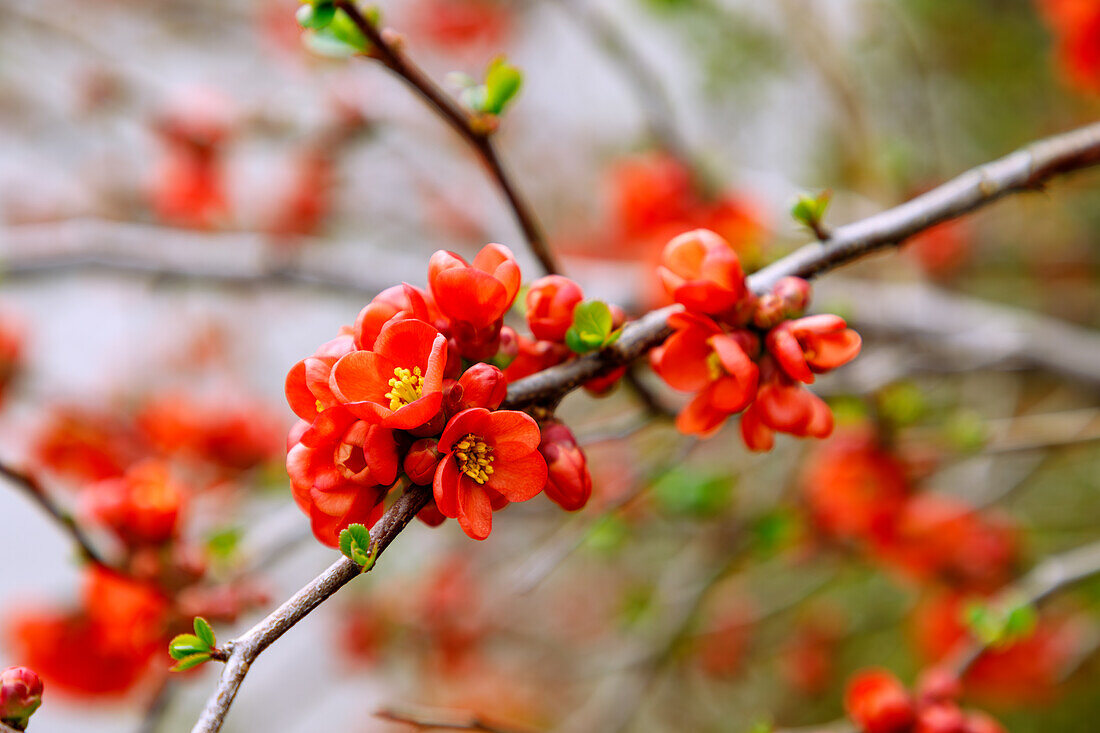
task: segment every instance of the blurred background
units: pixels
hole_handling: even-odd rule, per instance
[[[865,338],[860,359],[814,386],[837,412],[838,432],[826,442],[783,439],[766,455],[746,452],[733,425],[703,443],[684,436],[624,388],[598,400],[580,391],[561,410],[585,447],[596,484],[590,504],[567,515],[542,497],[506,510],[489,542],[473,543],[455,525],[411,526],[370,576],[340,593],[265,653],[245,683],[224,730],[411,730],[374,714],[430,708],[433,715],[482,714],[507,731],[751,731],[755,725],[808,726],[840,719],[843,683],[855,668],[885,665],[907,681],[948,653],[991,612],[982,602],[1049,555],[1100,540],[1100,287],[1100,175],[1093,171],[934,229],[903,248],[815,282],[815,307],[843,315]],[[37,665],[47,685],[32,731],[187,731],[216,680],[213,667],[168,677],[166,615],[206,613],[224,641],[270,610],[335,558],[313,539],[285,484],[285,433],[294,420],[282,394],[286,370],[351,321],[377,291],[403,281],[424,285],[429,254],[445,248],[469,257],[490,240],[512,246],[530,280],[540,273],[498,191],[463,141],[377,62],[326,58],[302,40],[294,0],[0,1],[0,460],[32,470],[77,520],[103,514],[85,488],[126,474],[167,472],[183,497],[182,540],[140,561],[174,569],[165,586],[170,605],[76,563],[70,539],[14,484],[0,492],[0,663]],[[669,236],[701,225],[723,233],[753,269],[808,241],[788,212],[799,192],[832,189],[829,225],[863,218],[1041,137],[1094,121],[1100,111],[1100,7],[1089,0],[406,0],[381,3],[384,22],[406,36],[405,51],[452,92],[502,54],[524,71],[523,91],[504,116],[496,143],[566,267],[587,292],[639,314],[657,302],[652,266]],[[1093,732],[1100,709],[1100,580],[1053,596],[969,669],[965,698],[1016,731]],[[667,410],[684,401],[639,370]],[[119,539],[90,520],[92,539],[108,549]]]

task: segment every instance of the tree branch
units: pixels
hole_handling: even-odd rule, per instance
[[[361,14],[352,0],[336,0],[335,6],[346,13],[372,45],[367,55],[378,60],[407,84],[470,145],[487,167],[493,179],[507,200],[529,247],[547,274],[561,272],[550,249],[540,224],[533,210],[505,168],[492,141],[492,130],[477,123],[476,119],[449,96],[421,69],[404,54],[400,42],[394,42]]]
[[[765,293],[786,275],[810,278],[854,261],[882,249],[902,244],[906,239],[935,225],[973,211],[1012,193],[1040,190],[1046,181],[1056,176],[1100,164],[1100,122],[1077,130],[1042,140],[1001,159],[976,168],[908,202],[865,219],[836,229],[827,243],[810,243],[748,277],[749,288],[759,294]],[[505,406],[512,409],[554,401],[583,383],[632,361],[663,341],[671,333],[665,321],[679,307],[672,306],[649,313],[625,327],[621,338],[609,347],[510,384]]]
[[[0,462],[0,475],[19,487],[62,527],[72,538],[83,558],[88,561],[103,567],[110,567],[96,549],[86,534],[69,513],[65,511],[52,500],[36,477],[14,468],[6,463]]]
[[[229,709],[251,665],[264,650],[327,599],[362,573],[362,568],[346,558],[342,557],[278,608],[244,634],[223,646],[230,653],[216,689],[208,700],[191,733],[214,733],[220,730]],[[413,486],[404,492],[371,530],[371,543],[377,547],[376,557],[380,555],[431,499],[430,487]]]
[[[809,244],[749,277],[749,287],[756,293],[767,292],[780,278],[791,275],[809,278],[848,263],[880,249],[903,242],[907,238],[938,223],[965,214],[1013,192],[1039,189],[1049,177],[1100,164],[1100,123],[1041,141],[1009,156],[973,170],[905,204],[838,229],[827,244]],[[217,733],[251,664],[262,651],[334,593],[360,574],[360,568],[349,560],[340,559],[244,635],[226,645],[229,657],[215,693],[211,697],[191,733]],[[504,406],[511,410],[559,398],[582,383],[641,356],[668,336],[667,317],[677,309],[676,305],[651,312],[626,327],[620,339],[610,347],[513,383]],[[427,487],[415,487],[405,492],[370,532],[380,554],[431,499]],[[1084,559],[1075,558],[1071,566],[1058,571],[1059,584],[1081,575]],[[360,17],[364,33],[380,38],[372,26]],[[1096,548],[1097,571],[1100,571],[1100,548]],[[336,3],[346,10],[351,6],[340,0]]]

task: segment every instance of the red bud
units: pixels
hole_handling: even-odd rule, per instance
[[[440,459],[440,455],[437,449],[437,440],[428,438],[424,438],[414,442],[410,448],[404,460],[404,471],[415,484],[422,485],[430,485],[433,480],[437,465]]]
[[[0,673],[0,721],[20,730],[25,728],[31,716],[41,704],[41,698],[43,691],[43,683],[35,672],[26,667],[12,666]]]
[[[543,424],[539,450],[547,462],[548,470],[548,480],[544,491],[550,499],[567,511],[576,511],[586,505],[592,493],[592,480],[588,470],[585,455],[578,445],[572,432],[568,427],[558,421],[550,421]]]
[[[572,324],[575,306],[583,300],[583,291],[574,281],[559,275],[549,275],[535,281],[530,286],[526,298],[528,324],[533,335],[539,340],[563,342],[566,332]]]
[[[460,397],[461,403],[460,410],[477,407],[492,410],[497,409],[503,401],[507,393],[507,382],[502,371],[498,368],[488,363],[477,363],[470,367],[458,380],[458,384],[461,389]]]

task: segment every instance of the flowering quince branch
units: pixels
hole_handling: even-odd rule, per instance
[[[789,276],[810,278],[856,260],[884,248],[901,244],[908,238],[944,221],[960,216],[1016,192],[1040,190],[1046,181],[1056,176],[1100,164],[1100,122],[1037,142],[1006,157],[971,170],[944,184],[906,203],[863,220],[837,228],[826,244],[811,243],[746,278],[748,288],[758,294],[765,294],[782,279]],[[680,306],[670,306],[652,312],[625,326],[619,340],[600,351],[546,370],[511,384],[505,406],[511,409],[520,409],[533,404],[554,403],[581,384],[638,358],[671,335],[667,317],[680,310]]]
[[[599,393],[621,377],[626,366],[649,351],[655,372],[673,387],[698,394],[676,420],[681,432],[706,436],[716,431],[728,416],[742,412],[741,432],[750,449],[769,450],[775,431],[822,437],[833,429],[830,408],[801,386],[856,357],[861,339],[837,315],[802,316],[810,296],[806,278],[844,264],[1016,190],[1035,189],[1049,176],[1100,162],[1100,124],[1045,141],[976,170],[902,206],[837,230],[828,243],[807,246],[746,279],[736,254],[720,236],[704,229],[684,233],[666,244],[658,274],[679,305],[649,313],[628,327],[620,310],[585,298],[577,284],[553,274],[532,282],[525,299],[532,342],[502,323],[519,292],[522,277],[512,252],[499,244],[487,244],[470,264],[452,252],[438,251],[429,260],[427,291],[406,284],[381,291],[348,327],[292,368],[285,383],[288,403],[301,420],[290,433],[287,467],[296,504],[309,515],[314,535],[326,545],[337,547],[341,531],[355,523],[374,529],[353,544],[377,557],[415,515],[433,526],[453,517],[469,537],[482,540],[490,534],[494,512],[543,492],[566,511],[585,506],[592,490],[586,460],[569,428],[552,417],[557,401],[580,384]],[[249,666],[266,647],[365,568],[344,557],[241,638],[225,646],[229,657],[218,687],[194,729],[195,733],[218,731]],[[409,487],[384,514],[385,498],[407,479]],[[364,36],[383,40],[362,16]],[[533,411],[544,424],[540,425],[517,406]]]
[[[210,698],[194,728],[192,733],[210,733],[220,730],[225,717],[250,666],[266,648],[342,587],[362,574],[363,569],[351,560],[342,557],[321,574],[247,632],[226,644],[223,649],[229,653],[216,690]],[[377,547],[376,557],[380,555],[397,536],[430,501],[431,493],[428,488],[417,486],[408,490],[398,498],[371,530],[372,544]]]
[[[6,463],[0,462],[0,474],[13,483],[19,486],[67,532],[69,533],[76,544],[82,557],[92,563],[106,568],[110,566],[94,547],[89,538],[73,517],[54,502],[37,479],[32,475],[14,468]]]
[[[360,12],[356,5],[349,0],[335,0],[334,6],[345,13],[370,43],[367,54],[378,60],[411,87],[447,122],[465,139],[483,161],[507,200],[530,248],[547,275],[561,271],[535,213],[503,165],[492,140],[495,124],[489,124],[457,104],[421,69],[406,56],[402,49],[402,40],[394,34],[380,30]]]

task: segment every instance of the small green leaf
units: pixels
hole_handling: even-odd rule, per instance
[[[342,553],[353,562],[362,567],[364,573],[373,567],[376,555],[376,548],[372,543],[369,531],[363,524],[352,524],[339,534],[339,546]]]
[[[235,552],[243,535],[241,527],[226,527],[212,532],[206,538],[206,548],[211,555],[222,560],[229,559]]]
[[[566,333],[566,343],[569,348],[576,353],[581,354],[596,350],[614,342],[619,336],[612,336],[613,318],[610,308],[601,301],[586,301],[575,306],[573,323]]]
[[[200,652],[181,658],[176,665],[170,668],[170,671],[176,672],[185,671],[195,667],[211,659],[210,654],[205,652]]]
[[[190,634],[182,634],[175,637],[170,641],[169,648],[169,654],[175,659],[179,659],[195,653],[207,653],[211,648],[201,639],[198,636]]]
[[[302,4],[296,13],[296,17],[298,22],[301,27],[308,29],[320,30],[328,26],[332,21],[335,15],[336,9],[332,3],[326,2],[319,2],[315,4]]]
[[[522,73],[518,68],[507,63],[503,57],[494,60],[490,65],[486,75],[485,88],[485,94],[479,111],[499,115],[519,91],[522,85]]]
[[[199,640],[205,643],[208,648],[214,648],[216,645],[216,636],[210,624],[205,619],[200,616],[195,616],[193,623],[195,634]]]
[[[796,202],[791,209],[791,216],[799,223],[816,232],[819,228],[824,219],[826,211],[831,200],[832,195],[831,191],[825,191],[815,197],[807,194],[800,194]]]

